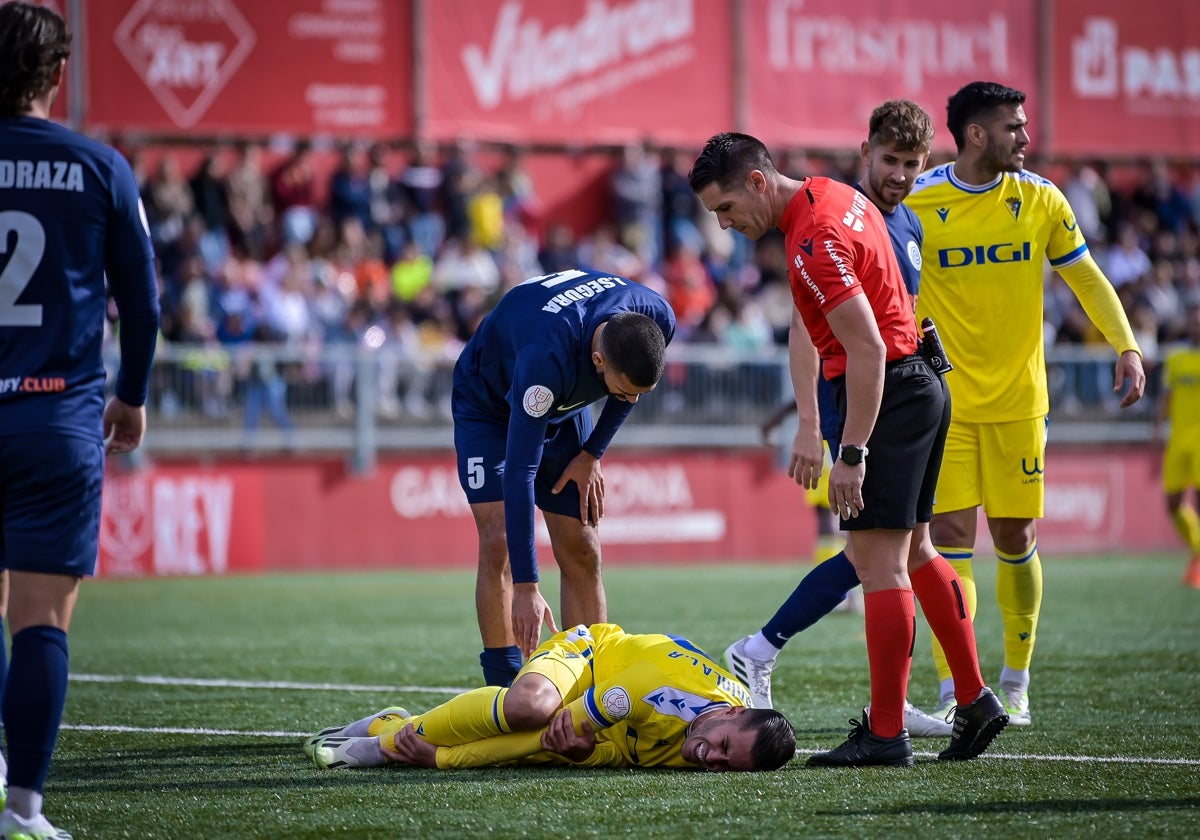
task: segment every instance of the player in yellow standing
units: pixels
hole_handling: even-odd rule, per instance
[[[1012,725],[1030,725],[1029,676],[1042,597],[1042,570],[1037,548],[1036,520],[1043,516],[1046,429],[1049,406],[1043,343],[1043,268],[1046,261],[1069,285],[1089,317],[1120,356],[1115,365],[1114,392],[1123,393],[1122,409],[1140,399],[1146,386],[1141,354],[1114,289],[1092,257],[1066,198],[1053,183],[1023,168],[1029,142],[1023,92],[993,82],[972,82],[949,97],[946,122],[957,146],[957,159],[922,174],[906,202],[924,225],[922,284],[916,316],[934,318],[955,371],[948,379],[954,412],[939,477],[931,533],[934,544],[959,572],[972,617],[976,607],[973,560],[978,506],[982,505],[998,558],[997,595],[1004,626],[1005,661],[999,682]],[[950,672],[935,639],[935,658],[941,681],[941,712],[954,703]]]
[[[1200,305],[1189,309],[1187,318],[1188,343],[1168,351],[1164,360],[1163,383],[1154,435],[1157,442],[1163,439],[1163,424],[1169,420],[1170,430],[1163,458],[1162,476],[1168,510],[1175,526],[1190,550],[1191,558],[1183,579],[1184,585],[1200,589],[1200,515],[1197,510],[1197,493],[1200,486]]]

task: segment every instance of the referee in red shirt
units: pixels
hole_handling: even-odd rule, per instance
[[[821,176],[796,180],[778,173],[762,141],[742,133],[721,133],[709,139],[690,174],[690,184],[708,210],[715,213],[723,229],[733,228],[754,241],[776,226],[785,233],[789,278],[796,308],[788,347],[800,423],[818,423],[811,353],[819,353],[825,376],[833,382],[843,426],[840,449],[829,476],[829,500],[848,536],[847,552],[863,585],[871,690],[870,704],[842,746],[810,756],[807,763],[816,766],[911,766],[914,759],[903,716],[915,631],[916,597],[947,656],[954,676],[957,706],[951,741],[938,759],[960,760],[978,757],[1009,721],[1002,705],[981,678],[971,620],[965,609],[958,576],[929,540],[928,527],[950,414],[948,386],[923,353],[911,303],[882,217],[866,196],[850,186]],[[797,452],[789,471],[800,485],[815,488],[823,462]]]

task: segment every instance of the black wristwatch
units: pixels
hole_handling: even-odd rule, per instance
[[[859,446],[844,444],[839,447],[839,459],[848,465],[852,466],[856,466],[862,463],[869,451],[866,446]]]

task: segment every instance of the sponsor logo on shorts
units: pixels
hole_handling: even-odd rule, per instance
[[[524,409],[529,416],[537,418],[545,415],[550,409],[554,400],[554,395],[549,388],[539,385],[532,385],[524,392],[522,403]]]
[[[601,705],[607,718],[611,720],[617,720],[624,719],[631,712],[631,704],[629,695],[623,687],[614,687],[605,692],[601,699]]]
[[[1039,484],[1043,482],[1042,475],[1044,471],[1039,458],[1035,457],[1032,460],[1032,467],[1029,463],[1029,459],[1022,458],[1021,465],[1022,472],[1027,477],[1022,480],[1022,484]]]

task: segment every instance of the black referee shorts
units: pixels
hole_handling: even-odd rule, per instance
[[[950,396],[944,377],[934,371],[923,356],[914,355],[886,364],[881,407],[873,432],[867,444],[869,450],[863,487],[864,510],[855,518],[840,520],[841,531],[855,531],[877,529],[913,529],[917,522],[930,522],[932,515],[935,490],[951,415]],[[844,419],[846,408],[845,377],[841,376],[833,380],[839,413]]]

